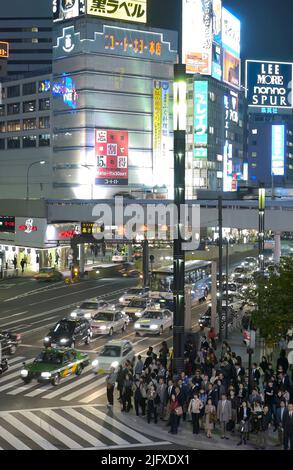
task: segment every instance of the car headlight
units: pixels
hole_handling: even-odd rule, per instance
[[[76,318],[77,316],[76,312],[71,312],[70,316],[73,318]]]
[[[135,330],[136,329],[140,328],[140,324],[136,323],[134,325]]]
[[[124,301],[124,297],[120,297],[119,300],[119,302],[123,302]]]
[[[97,367],[99,363],[99,362],[96,358],[93,362],[92,360],[92,367]]]
[[[44,340],[44,342],[49,342],[50,340],[50,338],[49,337],[45,337]]]
[[[107,326],[103,325],[99,328],[102,330],[106,330],[107,328]]]
[[[96,274],[100,274],[100,271],[98,270],[97,269]]]
[[[49,379],[51,377],[51,373],[49,372],[42,372],[41,375],[42,378]]]
[[[153,330],[154,330],[158,329],[158,325],[150,325],[150,329]]]
[[[118,367],[119,363],[118,361],[115,361],[111,363],[111,367],[115,368],[116,369]]]
[[[22,369],[20,373],[22,377],[27,377],[28,375],[28,370],[24,369]]]
[[[142,315],[142,313],[140,312],[136,312],[135,315],[137,317],[141,317]]]
[[[91,318],[91,314],[90,313],[86,313],[84,316],[84,318],[89,319]]]
[[[64,338],[63,337],[60,341],[61,344],[64,344],[68,342],[68,339]]]

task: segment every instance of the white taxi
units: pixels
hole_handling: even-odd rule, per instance
[[[135,356],[134,352],[133,345],[130,341],[126,340],[113,340],[105,344],[102,350],[92,362],[92,368],[94,373],[99,374],[109,373],[112,367],[117,372],[119,365],[123,365],[127,361],[132,362]]]
[[[154,308],[147,308],[140,319],[135,322],[134,327],[135,332],[137,336],[145,333],[155,335],[161,335],[164,331],[173,327],[173,314],[170,310],[166,309]]]

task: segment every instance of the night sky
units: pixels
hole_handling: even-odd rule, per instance
[[[251,58],[249,59],[278,60],[292,61],[293,57],[293,38],[292,34],[293,0],[223,0],[223,5],[229,9],[242,21],[242,31],[241,35],[242,45],[242,59]],[[150,25],[157,27],[163,27],[169,29],[177,29],[178,19],[178,13],[181,0],[149,0],[150,6]]]

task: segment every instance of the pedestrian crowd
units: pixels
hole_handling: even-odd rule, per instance
[[[259,449],[266,449],[268,445],[268,437],[270,428],[278,438],[277,446],[293,450],[293,377],[289,378],[289,366],[285,350],[281,350],[276,367],[264,357],[259,364],[252,364],[250,380],[247,369],[243,367],[242,358],[233,351],[226,341],[217,355],[214,335],[209,333],[208,338],[202,335],[199,347],[189,341],[185,346],[184,370],[179,373],[172,371],[172,362],[167,344],[164,340],[157,355],[151,346],[147,352],[145,361],[139,354],[134,364],[127,362],[116,372],[112,371],[107,378],[108,406],[113,406],[114,388],[117,383],[118,399],[121,404],[121,411],[127,413],[133,408],[137,416],[145,416],[148,422],[158,423],[159,419],[166,422],[171,434],[177,434],[182,422],[190,421],[193,434],[205,433],[207,438],[212,438],[215,429],[219,428],[222,440],[234,436],[239,436],[238,445],[244,445],[251,441],[251,436],[255,435],[255,446]]]

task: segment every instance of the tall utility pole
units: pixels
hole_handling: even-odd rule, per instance
[[[218,196],[218,212],[219,234],[219,268],[218,266],[219,274],[219,279],[218,300],[217,304],[218,306],[219,329],[219,338],[220,342],[222,339],[222,304],[223,282],[223,231],[222,208],[222,196]]]
[[[259,268],[262,275],[264,272],[264,248],[265,226],[265,199],[266,195],[265,188],[263,183],[260,183],[259,186],[259,231],[258,235],[259,255]]]
[[[228,339],[228,308],[229,304],[228,291],[229,290],[228,288],[229,268],[229,240],[230,239],[226,238],[226,275],[225,294],[226,305],[225,314],[225,339]]]
[[[176,372],[182,371],[184,367],[184,327],[185,323],[184,319],[185,309],[185,253],[182,247],[183,242],[180,222],[182,205],[185,204],[185,162],[186,140],[186,91],[187,87],[186,80],[186,66],[182,64],[182,5],[181,3],[179,22],[178,47],[178,64],[174,64],[174,90],[173,94],[174,108],[173,112],[174,132],[174,202],[177,211],[178,219],[175,223],[174,231],[173,254],[174,290],[174,307],[173,342],[174,354],[173,367]]]

